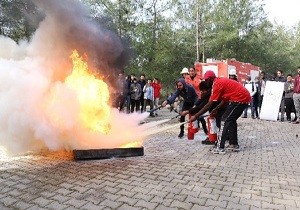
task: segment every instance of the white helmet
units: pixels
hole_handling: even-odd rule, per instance
[[[229,71],[229,75],[236,75],[234,76],[238,75],[236,73],[236,69],[230,69]]]
[[[180,74],[189,74],[189,72],[188,68],[184,67],[181,72]]]

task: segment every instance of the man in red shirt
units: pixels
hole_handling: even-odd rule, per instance
[[[294,88],[293,99],[296,111],[298,114],[298,119],[293,123],[298,124],[300,123],[299,119],[300,117],[300,67],[298,67],[298,74],[294,79]]]
[[[156,108],[160,105],[158,105],[161,93],[161,91],[162,87],[160,82],[158,78],[154,78],[153,81],[152,86],[154,90],[154,108]],[[156,117],[158,114],[157,109],[154,113]]]
[[[225,78],[216,78],[214,71],[207,71],[204,75],[203,79],[204,79],[208,86],[212,87],[212,93],[208,103],[195,115],[189,121],[194,121],[200,116],[210,109],[211,106],[218,101],[222,101],[216,108],[212,110],[211,115],[215,115],[221,107],[222,108],[225,104],[229,104],[227,107],[223,116],[224,120],[224,125],[222,133],[221,138],[218,138],[218,142],[217,147],[212,150],[212,153],[217,154],[225,154],[225,142],[228,135],[229,137],[229,144],[228,148],[234,151],[238,151],[239,147],[237,135],[237,119],[240,117],[248,103],[252,100],[249,92],[243,85],[236,81],[231,79]]]

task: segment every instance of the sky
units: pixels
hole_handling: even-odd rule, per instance
[[[276,20],[278,24],[287,26],[288,27],[294,26],[296,24],[300,21],[299,9],[300,7],[300,0],[265,0],[265,10],[268,15],[269,20],[273,23],[274,23],[274,19]]]

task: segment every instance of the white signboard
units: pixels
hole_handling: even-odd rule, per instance
[[[260,115],[260,119],[270,120],[275,121],[277,121],[279,110],[280,104],[281,102],[284,89],[284,82],[267,81],[266,84],[263,101],[262,103]]]

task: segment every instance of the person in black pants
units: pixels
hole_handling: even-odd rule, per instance
[[[199,88],[201,93],[201,99],[196,102],[196,106],[188,110],[182,112],[181,115],[184,116],[188,114],[194,115],[204,107],[208,102],[211,95],[211,87],[210,87],[203,81],[199,84]],[[215,117],[216,119],[216,126],[219,128],[217,129],[221,129],[221,123],[222,117],[225,111],[225,107],[221,108]],[[209,145],[213,145],[214,143],[215,142],[211,142],[208,137],[206,139],[202,141],[202,144]],[[208,111],[211,112],[220,102],[219,100],[219,102],[214,104]],[[208,131],[205,131],[204,127],[203,129],[207,136]],[[205,119],[202,117],[200,117],[200,119]],[[205,120],[204,121],[206,124]]]
[[[188,110],[192,108],[195,104],[198,98],[198,96],[194,88],[190,85],[186,83],[184,78],[180,78],[176,83],[176,87],[177,87],[176,91],[166,100],[163,102],[161,106],[163,107],[167,105],[167,104],[171,104],[174,103],[176,98],[180,96],[183,98],[183,102],[182,111]],[[184,135],[184,125],[181,125],[180,128],[180,132],[178,136],[180,138],[182,138]],[[185,120],[185,116],[181,116],[180,118],[180,122],[184,122]]]
[[[200,116],[210,109],[213,105],[219,101],[222,101],[211,111],[211,115],[215,116],[218,112],[224,105],[229,103],[225,111],[227,114],[224,118],[224,125],[221,137],[218,141],[217,148],[212,149],[212,153],[217,154],[225,154],[225,141],[229,135],[229,144],[228,149],[235,151],[239,150],[238,138],[237,133],[237,119],[242,115],[243,111],[247,105],[251,101],[251,97],[249,92],[243,85],[236,81],[226,78],[216,78],[216,77],[213,71],[207,71],[203,78],[209,87],[212,87],[212,93],[207,104],[196,114],[190,118],[189,122],[193,122]]]

